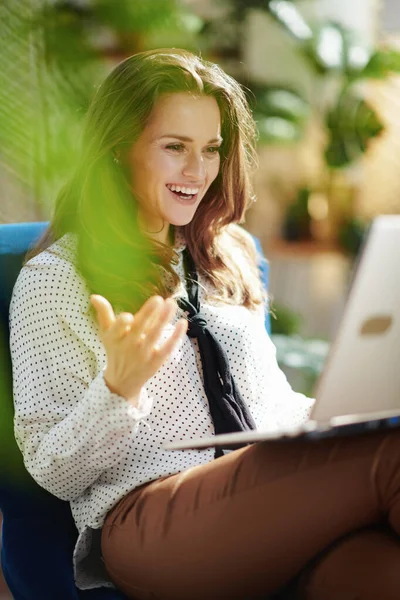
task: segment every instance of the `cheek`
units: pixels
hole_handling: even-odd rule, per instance
[[[166,178],[169,182],[171,174],[176,172],[177,168],[177,163],[176,159],[164,153],[158,155],[154,157],[151,163],[151,169],[153,176],[155,180],[162,180]]]
[[[216,178],[220,170],[221,159],[217,159],[209,166],[208,171],[208,178],[210,183],[212,183]]]
[[[168,182],[171,178],[171,174],[176,170],[176,161],[173,161],[173,158],[164,154],[155,152],[145,160],[141,160],[140,164],[136,170],[137,177],[142,183],[145,182],[146,187],[151,188],[155,185]]]

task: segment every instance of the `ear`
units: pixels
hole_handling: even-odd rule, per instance
[[[115,147],[112,151],[112,154],[114,163],[119,164],[120,162],[120,158],[121,154],[120,149],[116,148]]]

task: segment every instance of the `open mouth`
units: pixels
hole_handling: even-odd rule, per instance
[[[179,186],[172,184],[166,184],[166,186],[173,195],[177,198],[182,201],[188,201],[196,199],[200,188],[194,188]]]

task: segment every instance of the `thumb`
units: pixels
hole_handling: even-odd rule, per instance
[[[97,294],[90,295],[90,301],[96,312],[97,319],[101,332],[105,333],[115,322],[115,317],[113,309],[110,303],[107,299],[102,296]]]

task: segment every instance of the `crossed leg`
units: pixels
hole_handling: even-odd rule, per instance
[[[371,567],[371,547],[379,548],[382,565],[400,563],[400,545],[394,536],[388,545],[375,538],[361,535],[344,542],[343,537],[386,520],[393,531],[400,535],[400,430],[388,433],[374,433],[356,437],[318,441],[266,442],[235,451],[206,465],[196,467],[145,485],[128,494],[107,516],[102,533],[102,550],[107,570],[117,586],[133,599],[182,600],[251,600],[265,597],[284,586],[325,550],[329,548],[325,558],[311,574],[303,591],[307,600],[331,600],[328,595],[319,591],[328,574],[333,580],[338,569],[344,582],[351,576],[346,557],[362,549],[368,569],[364,572],[363,589],[369,589],[369,578],[379,578],[378,565]],[[385,582],[393,591],[373,597],[385,600],[400,596],[400,578],[400,574]],[[341,539],[345,553],[335,553],[331,545]],[[355,593],[348,599],[365,598]]]

